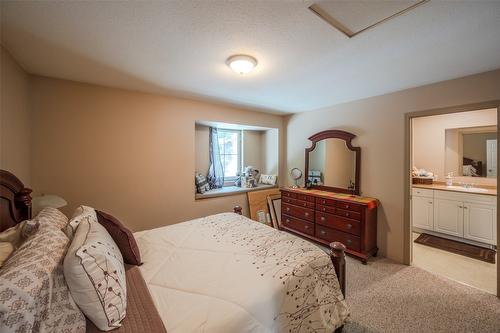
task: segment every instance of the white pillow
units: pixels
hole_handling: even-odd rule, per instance
[[[88,206],[80,210],[81,217],[76,216],[73,218],[78,219],[77,228],[64,261],[64,272],[67,284],[75,301],[82,311],[100,330],[107,331],[121,326],[121,322],[125,316],[127,304],[125,270],[122,256],[118,247],[104,227],[99,224],[94,210]]]
[[[95,212],[94,208],[82,205],[78,207],[77,207],[74,212],[65,229],[65,232],[68,237],[68,238],[72,239],[81,221],[90,218],[94,215],[95,217]]]
[[[276,183],[277,176],[275,175],[268,175],[262,174],[259,179],[260,183],[265,184],[271,185],[275,185]]]

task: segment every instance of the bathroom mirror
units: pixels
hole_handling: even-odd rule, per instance
[[[312,144],[310,148],[306,148],[305,155],[305,178],[310,187],[325,190],[343,193],[347,193],[359,195],[360,156],[362,150],[358,147],[353,147],[351,142],[355,135],[348,132],[337,130],[328,130],[316,134],[310,137]]]
[[[483,178],[497,178],[497,130],[496,126],[485,126],[481,127],[455,128],[445,130],[445,168],[446,174],[451,173],[455,176],[482,177]]]

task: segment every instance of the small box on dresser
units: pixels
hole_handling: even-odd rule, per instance
[[[369,257],[376,256],[378,251],[377,242],[377,207],[356,199],[362,199],[361,197],[353,196],[349,197],[341,194],[337,199],[334,193],[318,190],[310,190],[287,188],[282,188],[282,220],[281,228],[304,237],[321,244],[326,245],[334,241],[339,241],[347,246],[346,252],[366,264]]]

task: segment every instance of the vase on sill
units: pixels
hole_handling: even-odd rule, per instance
[[[240,175],[238,174],[237,173],[237,178],[235,182],[235,186],[240,187],[242,187],[242,179]]]

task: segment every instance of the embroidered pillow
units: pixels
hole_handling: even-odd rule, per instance
[[[198,193],[202,194],[211,189],[206,178],[207,177],[199,173],[195,175],[195,180],[196,188]]]
[[[36,220],[40,222],[41,225],[47,224],[51,224],[56,226],[57,228],[62,229],[66,227],[68,223],[68,218],[59,210],[55,208],[51,207],[46,207],[38,213],[38,214],[35,218]]]
[[[259,181],[263,184],[274,185],[276,184],[277,176],[275,175],[268,175],[262,174],[260,177]]]
[[[12,243],[8,242],[4,242],[0,241],[0,268],[1,268],[3,264],[7,259],[14,251],[14,247],[13,247]]]
[[[79,222],[74,237],[64,261],[64,271],[67,283],[75,301],[83,312],[100,330],[107,331],[121,326],[121,322],[125,316],[127,303],[125,273],[123,259],[119,249],[105,228],[98,223],[95,211],[91,214],[84,208],[85,216]]]
[[[0,332],[4,333],[17,332],[46,332],[61,333],[66,332],[85,333],[85,319],[82,313],[74,302],[64,279],[62,264],[69,240],[63,232],[52,222],[41,225],[38,231],[21,244],[19,248],[9,257],[0,270]]]
[[[134,237],[131,231],[124,226],[121,222],[114,217],[108,214],[101,211],[96,210],[96,213],[98,221],[102,226],[104,226],[115,242],[120,250],[123,257],[125,263],[133,265],[141,265],[142,263],[138,246]]]
[[[77,229],[80,222],[86,219],[90,216],[95,215],[95,210],[91,207],[90,207],[82,205],[78,207],[77,207],[74,212],[65,229],[65,232],[67,236],[71,239],[74,235]]]

